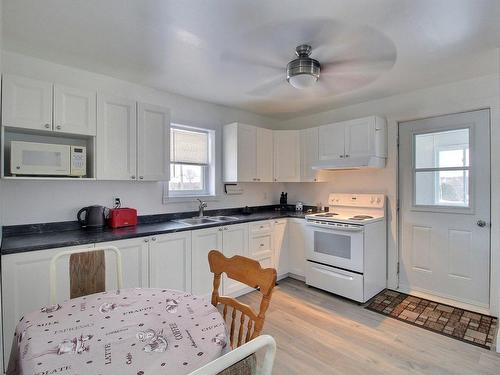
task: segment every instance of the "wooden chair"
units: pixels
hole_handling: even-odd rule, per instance
[[[230,258],[225,257],[222,253],[216,250],[209,251],[208,258],[211,272],[214,273],[213,289],[211,303],[216,307],[220,304],[224,305],[223,312],[224,321],[226,319],[229,305],[232,309],[230,331],[230,344],[232,349],[236,348],[260,335],[264,324],[265,314],[268,309],[273,289],[276,283],[277,274],[275,269],[271,268],[263,269],[257,261],[241,256],[234,256]],[[255,312],[249,305],[242,303],[235,299],[227,296],[219,296],[219,290],[222,273],[226,273],[227,277],[245,284],[253,288],[259,289],[262,294],[259,312]],[[240,312],[239,327],[236,338],[235,329],[237,322],[237,312]],[[246,324],[246,335],[244,335],[245,326]]]
[[[122,269],[122,259],[120,250],[113,246],[106,246],[106,247],[82,249],[66,251],[63,251],[57,254],[51,259],[50,268],[50,288],[51,304],[57,304],[57,262],[61,257],[69,256],[70,299],[91,294],[102,292],[106,290],[105,285],[106,268],[105,265],[105,252],[108,251],[114,254],[116,261],[116,265],[117,289],[123,288]]]

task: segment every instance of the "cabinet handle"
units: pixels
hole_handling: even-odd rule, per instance
[[[318,181],[316,180],[318,179],[314,178],[314,182]]]
[[[340,155],[340,158],[344,158],[344,155]]]
[[[150,240],[146,238],[145,240],[144,238],[144,242],[148,243],[149,241]]]
[[[217,230],[221,231],[224,229],[222,228],[220,228]]]
[[[152,241],[156,241],[156,237],[152,237]]]
[[[228,227],[224,227],[224,230],[228,230]]]
[[[44,124],[44,127],[48,129],[50,128],[50,124],[46,123],[48,124]]]
[[[265,245],[261,243],[260,246],[261,247],[263,247]]]
[[[347,158],[350,156],[347,154],[344,156]]]
[[[135,179],[136,178],[134,174],[133,176],[132,174],[131,179]]]
[[[56,128],[57,130],[61,130],[62,127],[59,125],[57,125]]]
[[[143,176],[139,176],[139,180],[140,178],[141,180],[145,178]]]
[[[274,181],[277,181],[277,178],[274,178]]]
[[[265,227],[262,225],[261,224],[260,229],[263,229]]]

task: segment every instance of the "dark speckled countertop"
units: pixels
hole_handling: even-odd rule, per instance
[[[192,217],[194,212],[151,216],[145,218],[141,217],[137,226],[114,229],[108,228],[100,230],[91,230],[75,227],[74,223],[39,224],[30,226],[18,226],[4,228],[1,250],[2,255],[61,247],[98,243],[125,239],[185,231],[236,224],[255,221],[289,217],[304,218],[305,212],[285,211],[278,211],[271,206],[255,209],[251,215],[240,215],[241,209],[236,209],[212,211],[207,211],[208,216],[225,215],[237,217],[238,220],[196,225],[187,225],[173,221],[183,218]]]

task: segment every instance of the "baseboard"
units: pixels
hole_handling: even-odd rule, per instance
[[[287,276],[296,280],[300,280],[299,281],[305,282],[305,276],[301,275],[299,275],[292,273],[288,273]]]

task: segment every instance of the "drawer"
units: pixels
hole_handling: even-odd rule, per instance
[[[363,296],[363,275],[311,262],[307,260],[305,272],[306,284],[310,285],[329,292],[360,302],[365,302]]]
[[[272,253],[272,235],[268,234],[256,235],[255,234],[250,236],[249,247],[250,257],[254,259],[258,260],[262,259],[266,257],[271,257]]]
[[[264,233],[271,233],[272,229],[272,221],[266,220],[267,221],[263,221],[255,222],[250,224],[250,232],[251,234]]]

